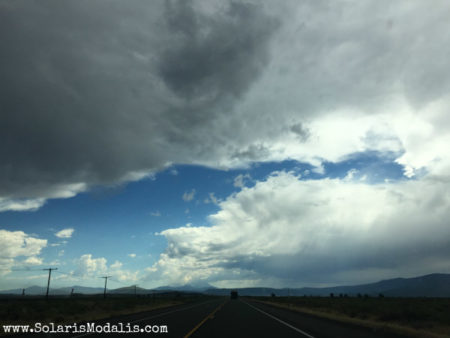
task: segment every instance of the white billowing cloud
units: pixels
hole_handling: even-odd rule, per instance
[[[113,280],[117,280],[120,282],[128,283],[135,282],[138,280],[140,271],[138,270],[133,271],[126,269],[122,268],[123,264],[119,261],[115,261],[111,266],[110,264],[109,272],[112,276]],[[134,254],[128,255],[133,258],[137,255]],[[133,255],[135,256],[130,256]]]
[[[91,254],[83,254],[80,258],[76,260],[77,267],[74,273],[77,276],[89,276],[91,277],[97,274],[103,274],[107,272],[107,259],[102,257],[98,258],[93,258]]]
[[[68,228],[59,231],[55,233],[55,236],[59,238],[71,238],[72,235],[75,230],[72,228]]]
[[[38,209],[45,204],[45,198],[29,199],[22,200],[5,198],[0,197],[0,212],[9,210],[12,211],[33,211]]]
[[[333,111],[314,118],[308,123],[309,137],[300,143],[295,133],[285,133],[281,130],[289,126],[279,126],[279,133],[266,141],[264,146],[265,152],[263,157],[258,157],[259,160],[282,161],[286,159],[293,159],[315,165],[314,172],[324,174],[323,161],[336,162],[342,161],[351,154],[369,151],[376,151],[382,153],[395,153],[400,155],[405,150],[401,140],[395,132],[390,116],[386,114],[367,115],[363,112],[348,109]]]
[[[38,265],[42,264],[42,258],[37,256],[41,253],[41,250],[47,246],[47,240],[43,239],[37,238],[22,231],[14,231],[0,230],[0,274],[4,275],[10,273],[12,268],[15,266],[21,266]]]
[[[167,282],[180,283],[196,280],[207,280],[223,286],[237,280],[247,280],[250,285],[298,285],[327,283],[366,282],[385,277],[408,276],[437,271],[449,272],[450,237],[448,233],[448,220],[450,216],[450,182],[428,178],[417,181],[403,181],[392,184],[369,185],[357,180],[346,179],[300,180],[294,173],[278,172],[251,188],[244,188],[219,204],[221,210],[210,216],[211,227],[185,227],[170,229],[160,232],[168,239],[168,247],[154,266],[149,278],[159,278]]]
[[[119,180],[119,182],[130,182],[142,180],[142,179],[147,178],[151,180],[155,180],[156,178],[155,173],[142,170],[138,170],[140,171],[132,171],[127,173],[122,177]]]
[[[133,258],[137,257],[136,256],[136,254],[135,253],[131,253],[127,255],[130,257]]]
[[[196,191],[197,190],[193,189],[189,192],[184,192],[183,196],[182,194],[182,199],[187,202],[192,201],[194,199]]]
[[[18,198],[0,197],[0,212],[9,210],[14,211],[34,211],[42,207],[48,199],[65,198],[69,198],[74,196],[81,192],[87,190],[87,185],[84,183],[73,183],[69,184],[58,184],[52,187],[47,192],[47,187],[39,187],[39,191],[31,193],[27,198]]]
[[[43,259],[39,257],[33,256],[29,256],[24,262],[24,264],[29,265],[42,265],[43,261]]]
[[[139,280],[139,275],[140,271],[138,270],[133,271],[125,269],[111,269],[111,274],[113,274],[113,278],[123,283],[131,283],[135,282]]]
[[[435,176],[447,176],[450,169],[450,157],[446,152],[450,143],[450,121],[448,113],[450,99],[446,98],[440,98],[425,105],[418,111],[407,111],[402,114],[394,115],[391,122],[396,134],[401,141],[404,152],[396,161],[405,167],[405,176],[414,176],[415,172],[422,169]]]
[[[399,1],[386,13],[386,8],[380,2],[368,2],[356,5],[336,3],[330,6],[322,6],[316,2],[305,3],[289,10],[292,20],[287,20],[273,42],[274,53],[270,65],[264,75],[251,89],[237,109],[240,113],[235,122],[233,132],[228,134],[230,141],[225,143],[229,149],[239,142],[234,156],[224,157],[223,167],[244,161],[297,159],[319,166],[323,160],[336,162],[353,153],[371,150],[396,153],[400,164],[405,165],[405,174],[410,176],[420,168],[447,167],[445,147],[448,143],[450,118],[447,113],[450,106],[450,82],[448,78],[448,63],[445,56],[449,51],[449,38],[442,29],[449,26],[442,13],[426,11],[426,4]],[[423,32],[428,39],[419,39],[417,32]],[[440,2],[438,6],[449,7],[448,3]],[[249,122],[250,114],[255,118]]]
[[[27,234],[22,231],[16,231],[0,230],[1,252],[1,257],[9,257],[13,258],[19,256],[31,256],[38,255],[42,249],[47,246],[47,240],[43,239],[39,239]]]
[[[40,264],[43,260],[37,256],[41,253],[41,250],[47,246],[47,240],[37,238],[22,231],[16,231],[0,230],[0,265],[2,268],[2,272],[8,272],[11,267],[17,264],[36,265]],[[19,261],[22,256],[26,259],[22,262]]]
[[[69,277],[81,277],[89,279],[101,276],[106,274],[111,276],[111,281],[117,280],[120,282],[134,282],[138,280],[140,271],[138,270],[132,271],[127,269],[123,269],[123,264],[119,261],[116,260],[114,263],[108,266],[107,259],[103,257],[95,258],[92,257],[92,254],[85,254],[75,261],[77,267],[75,270]]]
[[[123,264],[121,262],[116,260],[110,267],[112,268],[110,269],[119,269],[121,268]]]

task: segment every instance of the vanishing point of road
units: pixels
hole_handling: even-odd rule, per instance
[[[242,337],[272,337],[335,338],[360,338],[364,337],[373,338],[385,337],[392,338],[400,336],[381,331],[375,331],[365,328],[340,323],[303,314],[286,309],[279,308],[246,299],[231,300],[226,298],[217,298],[211,300],[188,304],[131,315],[124,316],[107,320],[112,325],[120,322],[138,326],[152,325],[167,326],[167,333],[130,333],[125,336],[134,336],[175,337],[210,338],[231,337],[235,338]],[[99,334],[78,334],[71,337],[83,337],[95,336]],[[95,324],[102,324],[101,320]]]

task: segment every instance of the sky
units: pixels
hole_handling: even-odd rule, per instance
[[[110,289],[134,284],[148,288],[166,285],[233,287],[271,286],[276,287],[324,286],[365,283],[396,277],[411,277],[435,272],[450,273],[450,69],[448,59],[450,52],[449,1],[366,1],[145,1],[141,0],[75,1],[0,1],[0,224],[0,290],[46,284],[47,268],[59,268],[52,275],[52,287],[79,285],[101,287],[107,274]]]

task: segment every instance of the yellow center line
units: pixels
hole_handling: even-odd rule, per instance
[[[215,313],[221,309],[222,308],[224,304],[228,302],[228,300],[227,300],[221,304],[209,314],[198,324],[188,333],[184,336],[184,338],[188,338],[189,337],[209,319],[215,318],[214,317]]]

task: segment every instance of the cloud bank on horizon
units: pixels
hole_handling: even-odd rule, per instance
[[[450,160],[447,149],[450,142],[450,87],[448,2],[398,1],[336,2],[298,1],[268,2],[178,1],[76,2],[54,3],[46,0],[32,3],[20,0],[0,4],[0,39],[5,42],[0,52],[0,159],[0,211],[39,210],[49,199],[70,197],[99,185],[113,185],[142,179],[174,164],[193,164],[219,169],[245,168],[261,162],[292,160],[312,164],[324,179],[306,180],[291,172],[278,172],[248,188],[245,183],[251,176],[242,176],[233,184],[242,190],[216,203],[220,210],[210,216],[211,225],[171,228],[160,233],[168,239],[168,248],[149,269],[147,279],[176,283],[204,280],[225,286],[241,281],[253,286],[269,280],[280,286],[306,275],[312,283],[325,280],[348,281],[359,276],[388,276],[399,270],[408,274],[439,270],[448,266],[450,195]],[[330,180],[323,168],[324,161],[337,163],[364,152],[375,152],[403,166],[405,180],[375,184],[350,177]],[[107,265],[85,254],[80,259],[80,272]],[[39,242],[26,252],[31,259],[45,243]],[[181,196],[186,202],[194,199],[196,187]]]
[[[400,274],[412,276],[439,271],[448,271],[450,241],[447,217],[450,206],[449,186],[438,181],[406,181],[396,184],[385,184],[369,185],[363,181],[333,179],[311,180],[302,180],[295,173],[282,171],[274,174],[264,181],[257,182],[255,186],[243,189],[219,204],[221,210],[209,216],[212,226],[185,227],[169,229],[162,232],[168,241],[168,248],[153,267],[155,271],[148,278],[158,277],[173,283],[206,280],[220,286],[240,285],[257,286],[266,284],[281,286],[309,283],[332,281],[336,283],[363,282],[393,277]]]

